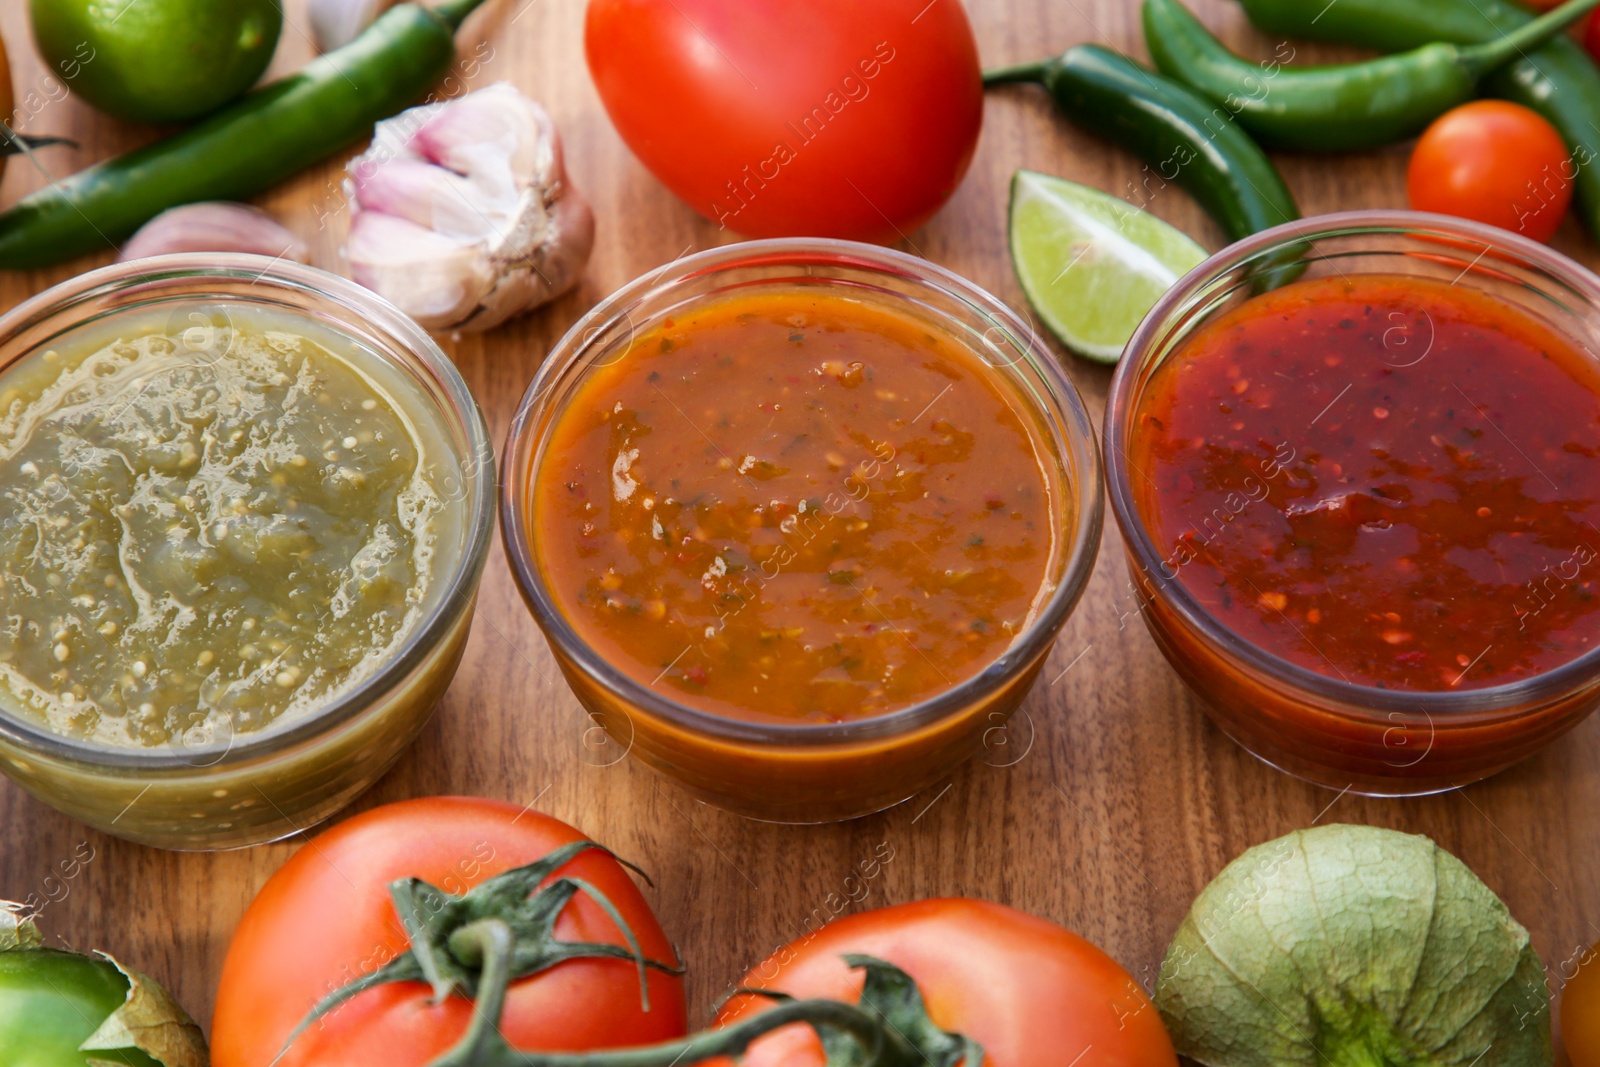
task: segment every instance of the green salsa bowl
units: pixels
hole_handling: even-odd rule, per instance
[[[249,255],[164,256],[114,266],[68,281],[0,317],[0,769],[44,803],[111,835],[174,850],[238,848],[287,836],[328,818],[374,782],[414,740],[452,679],[466,643],[493,524],[493,454],[483,416],[455,367],[420,327],[374,294],[326,272]]]

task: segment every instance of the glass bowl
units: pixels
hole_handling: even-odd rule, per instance
[[[69,280],[0,317],[0,372],[39,349],[114,337],[119,323],[156,317],[188,345],[187,329],[208,329],[218,318],[248,308],[305,321],[308,330],[360,345],[428,406],[451,454],[436,460],[435,485],[451,509],[451,528],[436,546],[437,578],[409,635],[383,664],[330,703],[256,732],[233,731],[229,726],[192,731],[161,747],[123,748],[66,737],[0,705],[0,769],[44,803],[108,834],[159,847],[197,850],[239,847],[285,837],[328,818],[376,781],[416,737],[452,678],[465,646],[494,520],[494,460],[484,419],[456,368],[420,327],[370,291],[320,270],[257,256],[185,253],[115,265]]]
[[[527,391],[504,450],[502,531],[519,587],[579,702],[618,744],[711,803],[757,819],[794,823],[824,822],[859,816],[903,801],[951,771],[981,748],[985,734],[1003,725],[1025,696],[1092,572],[1102,521],[1102,490],[1095,436],[1080,398],[1048,350],[1008,308],[968,282],[921,259],[869,245],[822,239],[781,239],[737,244],[680,259],[622,288],[579,321],[556,346]],[[642,685],[589,647],[560,609],[535,557],[532,541],[532,490],[553,429],[574,391],[591,371],[625,357],[631,341],[657,323],[735,291],[790,290],[798,286],[825,289],[905,310],[979,354],[1005,392],[1032,418],[1050,455],[1056,518],[1062,530],[1048,571],[1056,585],[1045,604],[1005,651],[983,671],[920,703],[884,715],[835,723],[757,723],[712,715],[675,701],[666,689]]]
[[[1249,299],[1267,281],[1361,273],[1402,274],[1468,286],[1521,308],[1566,335],[1593,360],[1600,349],[1600,278],[1547,247],[1503,230],[1445,216],[1399,211],[1361,211],[1322,216],[1279,226],[1226,248],[1181,279],[1152,310],[1132,338],[1110,388],[1105,425],[1107,476],[1111,501],[1141,602],[1141,614],[1163,653],[1220,728],[1250,752],[1281,770],[1330,788],[1374,795],[1418,795],[1454,788],[1490,776],[1540,750],[1600,705],[1600,650],[1592,650],[1536,677],[1496,686],[1456,691],[1417,691],[1364,686],[1318,673],[1248,643],[1204,609],[1164,561],[1138,509],[1130,478],[1129,436],[1152,375],[1198,327]]]

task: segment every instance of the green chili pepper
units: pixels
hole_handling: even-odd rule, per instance
[[[1079,45],[1052,59],[986,73],[987,85],[1021,82],[1042,83],[1068,120],[1133,152],[1147,164],[1143,190],[1149,194],[1172,182],[1187,190],[1233,240],[1300,217],[1296,203],[1273,164],[1228,112],[1177,82],[1149,70],[1122,55],[1096,45]]]
[[[1507,0],[1342,0],[1330,4],[1320,0],[1241,0],[1250,20],[1259,28],[1271,34],[1348,44],[1389,52],[1416,48],[1432,42],[1475,44],[1494,41],[1531,23],[1535,16]],[[1579,213],[1592,234],[1600,240],[1600,97],[1600,72],[1581,46],[1563,34],[1486,78],[1481,88],[1490,95],[1527,106],[1545,117],[1562,135],[1572,153]]]
[[[1412,136],[1445,111],[1471,99],[1481,78],[1545,43],[1600,2],[1596,0],[1574,0],[1511,33],[1484,44],[1429,43],[1412,51],[1365,62],[1333,66],[1288,68],[1275,61],[1259,64],[1235,56],[1177,0],[1144,0],[1143,18],[1146,40],[1158,69],[1224,106],[1265,146],[1315,152],[1332,152],[1372,148]]]
[[[295,74],[260,89],[191,128],[50,185],[0,214],[0,269],[31,269],[114,247],[151,218],[169,208],[196,201],[248,199],[326,157],[370,135],[374,124],[414,103],[446,73],[455,58],[454,30],[484,0],[448,0],[434,11],[409,2],[390,9],[349,45],[316,59]]]

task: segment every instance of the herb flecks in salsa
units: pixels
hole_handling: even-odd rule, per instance
[[[666,323],[585,381],[566,405],[536,478],[533,513],[537,557],[562,609],[586,641],[638,681],[664,688],[677,700],[723,716],[770,721],[842,721],[900,709],[960,683],[994,661],[1025,628],[1048,596],[1058,517],[1041,461],[1041,429],[974,353],[941,333],[878,304],[797,291],[727,299]]]
[[[1600,627],[1600,380],[1590,355],[1527,312],[1466,286],[1387,274],[1301,281],[1238,306],[1197,331],[1149,381],[1129,450],[1139,508],[1163,556],[1163,578],[1180,581],[1212,614],[1253,644],[1322,674],[1364,685],[1431,691],[1498,685],[1544,672],[1593,649]]]

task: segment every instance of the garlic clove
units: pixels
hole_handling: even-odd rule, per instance
[[[452,238],[405,219],[376,212],[362,212],[353,220],[345,249],[353,280],[381,295],[429,330],[453,327],[472,315],[483,297],[495,287],[494,265],[474,243]]]
[[[357,204],[361,210],[399,217],[430,229],[453,235],[476,236],[482,233],[486,221],[483,209],[478,205],[481,198],[470,180],[438,166],[411,160],[395,160],[383,166],[369,169],[351,178]]]
[[[410,110],[376,126],[372,148],[349,165],[346,185],[352,209],[351,236],[344,251],[354,279],[389,299],[429,329],[484,330],[561,295],[577,283],[594,245],[594,216],[586,200],[566,180],[558,131],[545,110],[507,83],[501,83],[463,97]]]
[[[227,202],[202,202],[173,208],[158,215],[145,224],[123,247],[118,261],[126,261],[164,254],[188,252],[240,252],[310,263],[309,249],[303,241],[265,212],[247,205]]]
[[[410,146],[426,159],[462,174],[507,171],[524,177],[532,184],[546,184],[560,165],[559,139],[553,122],[545,110],[508,83],[502,82],[449,102],[418,129]]]
[[[358,36],[388,8],[397,0],[308,0],[308,14],[313,38],[320,53],[325,53],[347,45]]]

